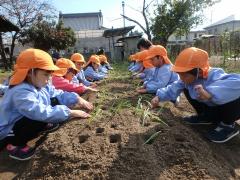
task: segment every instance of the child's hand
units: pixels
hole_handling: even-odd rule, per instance
[[[70,110],[70,117],[73,118],[78,118],[76,117],[83,118],[87,118],[91,117],[91,115],[81,110]]]
[[[96,89],[91,87],[86,87],[86,91],[87,90],[94,92],[98,92],[99,90]]]
[[[93,104],[85,100],[79,96],[78,104],[80,108],[84,108],[88,110],[92,110],[93,108]]]
[[[198,98],[201,100],[207,100],[211,99],[212,95],[211,97],[211,94],[210,94],[205,90],[201,84],[197,85],[195,85],[194,88],[198,95]]]
[[[95,88],[97,87],[97,84],[96,83],[93,83],[88,87]]]
[[[159,106],[159,103],[160,101],[158,96],[155,96],[151,101],[152,108],[155,108]]]
[[[147,90],[144,88],[140,88],[136,90],[137,92],[143,94],[143,93],[147,93]]]

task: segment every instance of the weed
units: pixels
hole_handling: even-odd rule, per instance
[[[153,134],[145,141],[143,145],[148,144],[152,144],[153,142],[161,131],[158,131]]]

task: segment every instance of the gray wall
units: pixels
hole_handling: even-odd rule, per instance
[[[101,28],[101,23],[100,25],[99,18],[97,17],[85,17],[83,18],[63,18],[64,26],[65,27],[69,27],[73,29],[74,31],[85,30],[96,30],[100,28]]]

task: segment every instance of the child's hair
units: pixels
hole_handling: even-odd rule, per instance
[[[148,49],[151,47],[149,46],[153,46],[152,45],[151,41],[148,40],[144,38],[140,38],[137,44],[137,48],[140,49],[142,47],[146,48],[144,49]]]
[[[83,68],[83,70],[86,70],[89,66],[93,67],[92,64],[93,63],[90,63],[86,64]]]
[[[96,54],[97,55],[104,55],[105,53],[104,49],[101,48],[101,50],[100,48]]]
[[[200,76],[199,75],[199,73],[200,75],[202,70],[199,68],[195,68],[193,69],[186,72],[184,72],[192,75],[196,77]]]
[[[97,55],[93,55],[91,56],[90,57],[88,61],[83,69],[86,70],[88,66],[94,67],[92,65],[92,63],[97,63],[99,66],[100,64],[99,56]]]

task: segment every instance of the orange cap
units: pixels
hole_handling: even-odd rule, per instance
[[[131,61],[136,61],[136,59],[138,59],[137,55],[138,57],[137,53],[130,55],[129,58]]]
[[[147,60],[150,59],[146,57],[148,57],[148,50],[145,50],[141,51],[137,53],[138,55],[137,54],[138,59],[135,61],[139,61],[138,62]]]
[[[203,77],[205,78],[208,76],[208,72],[210,68],[208,59],[209,59],[208,53],[205,51],[201,49],[193,47],[189,47],[191,48],[184,49],[177,57],[175,63],[172,68],[172,71],[177,72],[186,72],[191,70],[195,68],[199,68],[202,69],[203,73]]]
[[[100,63],[99,56],[97,55],[91,55],[86,65],[87,66],[91,63],[95,63],[99,65],[100,65]]]
[[[67,72],[69,68],[71,68],[77,71],[77,72],[79,71],[76,67],[74,63],[70,60],[65,58],[61,58],[57,60],[56,65],[57,67],[58,65],[59,69],[60,70],[54,71],[53,75],[58,76],[62,76],[66,75]]]
[[[159,45],[153,45],[147,50],[148,52],[147,60],[148,59],[150,59],[156,56],[160,56],[163,57],[164,60],[166,64],[171,64],[171,62],[168,57],[167,55],[167,51],[163,46]]]
[[[145,60],[143,62],[143,67],[148,68],[153,68],[154,67],[151,60],[149,59]]]
[[[14,67],[14,72],[10,80],[10,85],[15,85],[19,84],[24,81],[26,77],[29,70],[32,69],[36,68],[46,70],[52,71],[60,69],[58,67],[54,65],[51,57],[48,53],[39,49],[31,49],[33,48],[22,51],[21,53],[20,53],[16,61],[16,63]]]
[[[74,53],[71,57],[71,60],[75,62],[81,62],[85,63],[85,60],[82,54],[78,53]]]
[[[104,63],[108,63],[107,58],[105,55],[99,55],[99,59],[101,63],[104,62]]]

